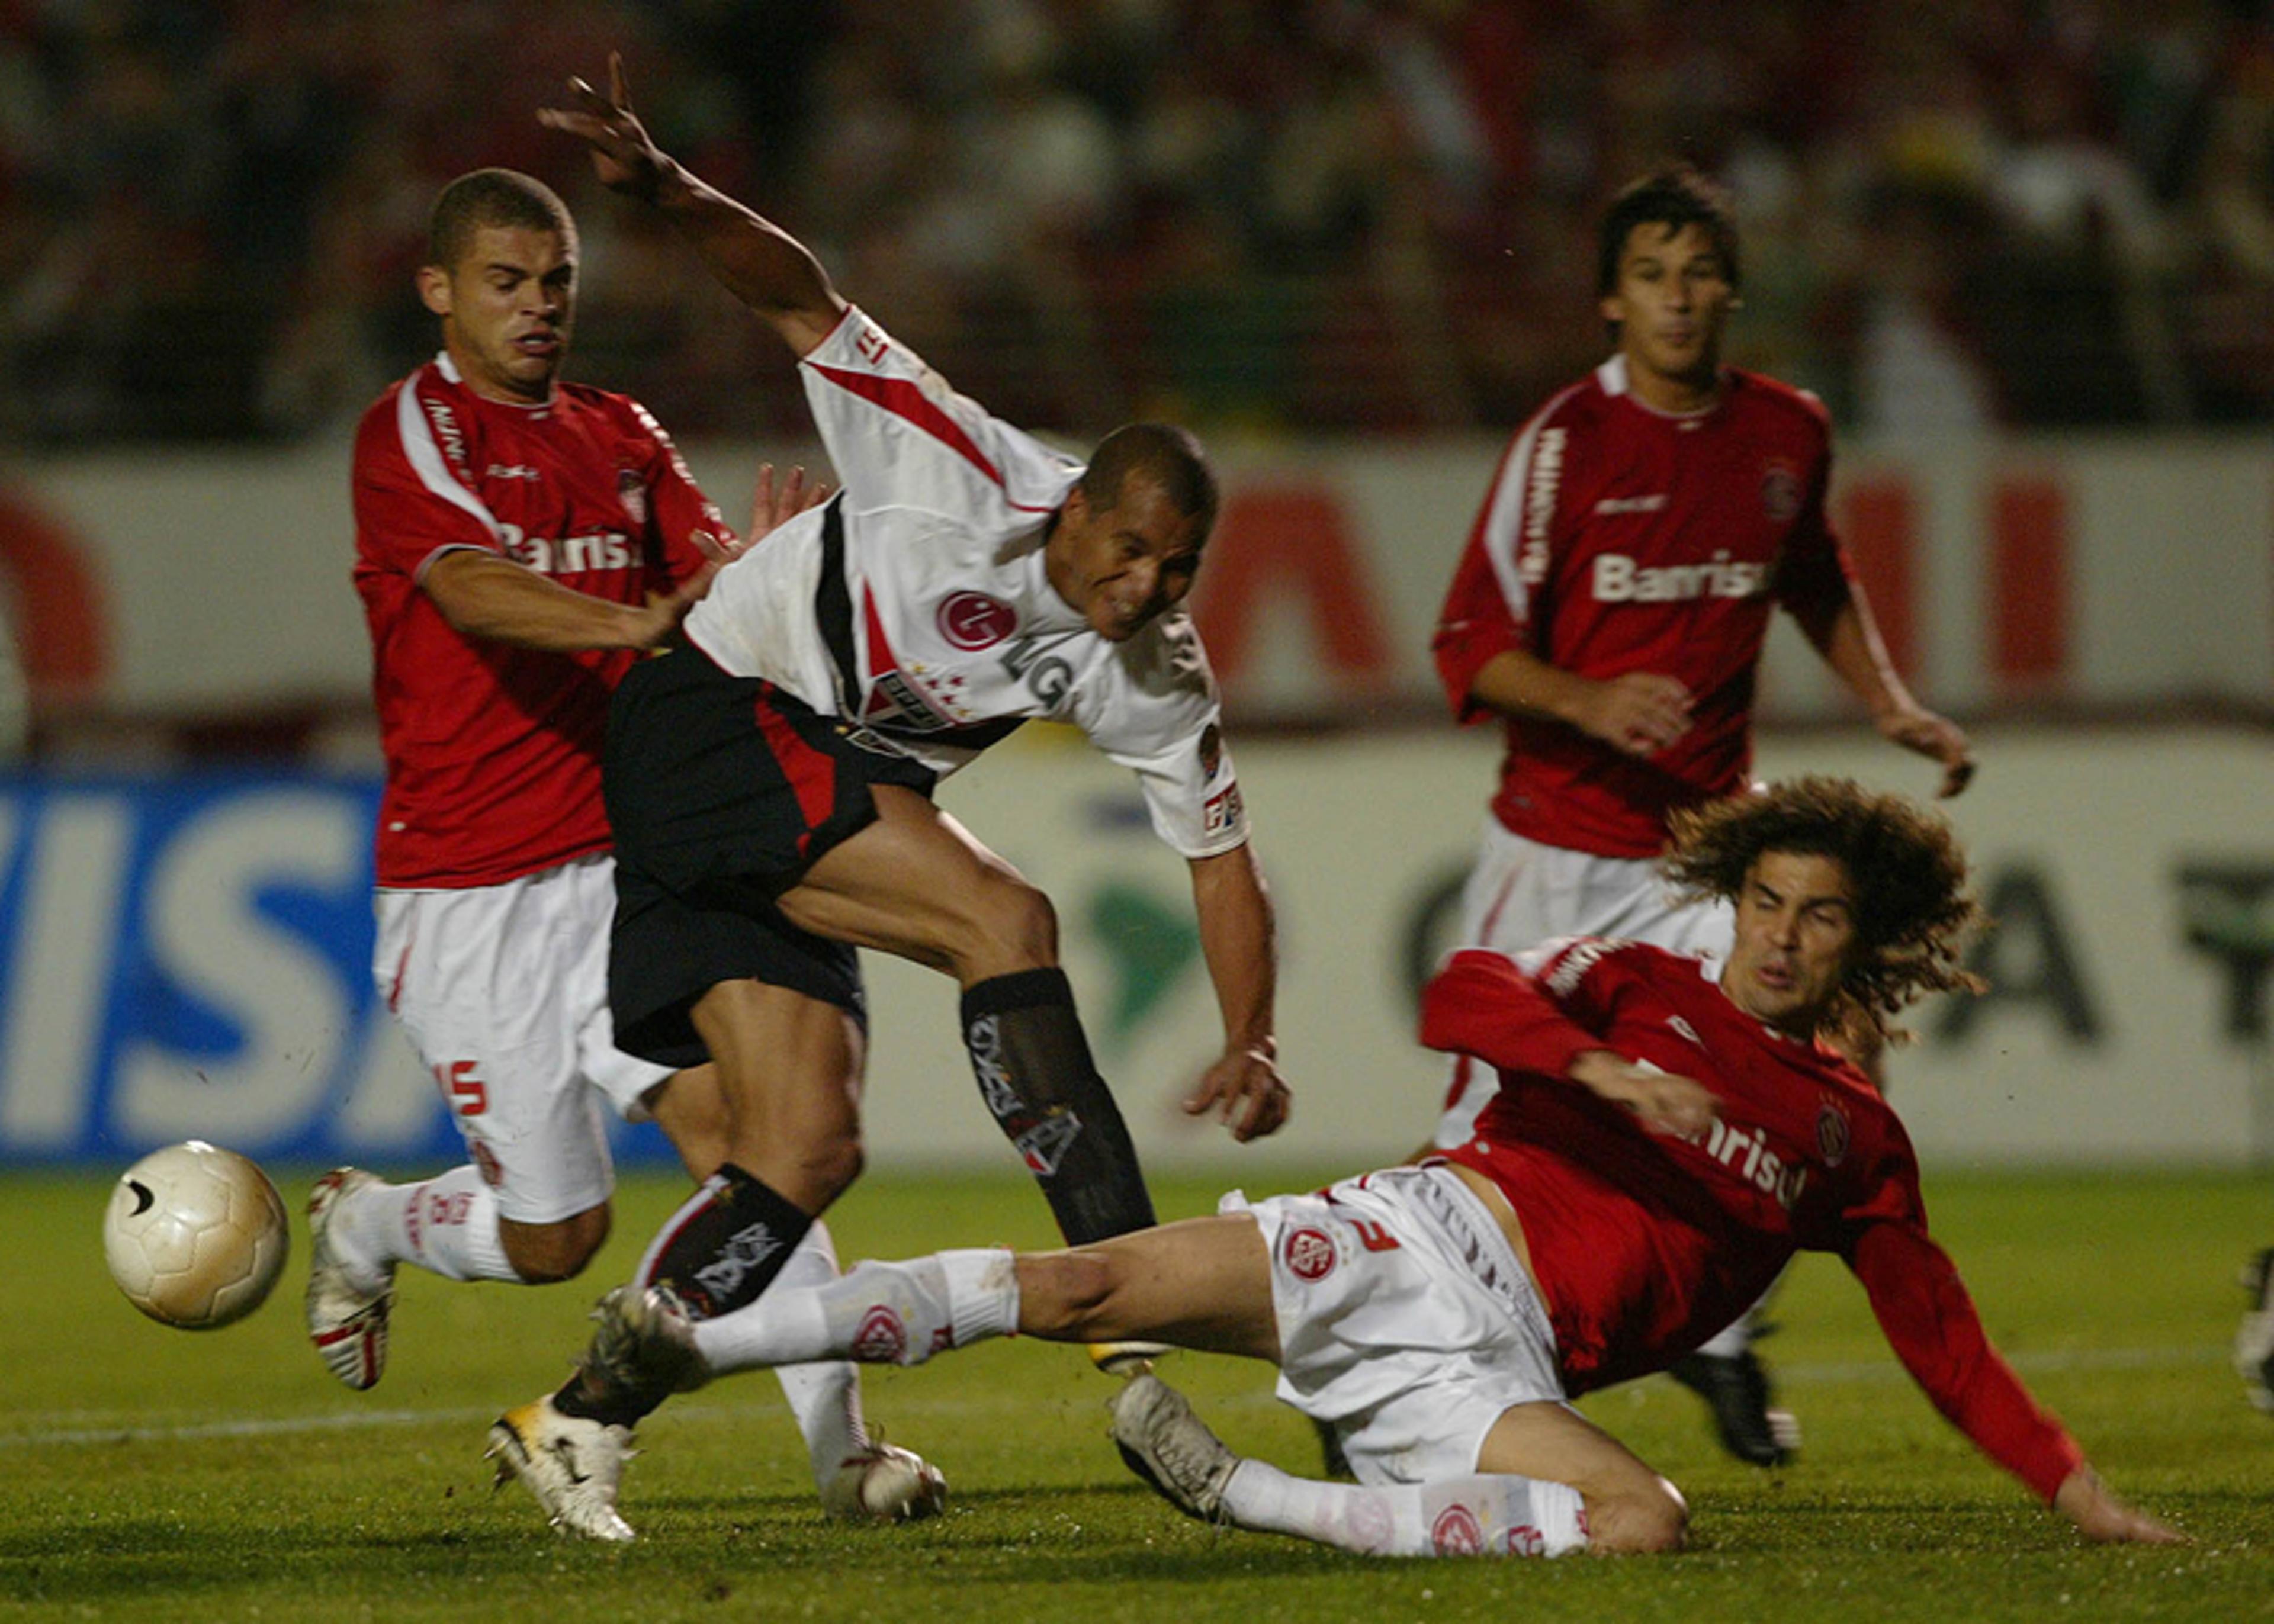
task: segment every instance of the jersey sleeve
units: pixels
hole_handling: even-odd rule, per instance
[[[835,330],[800,363],[809,402],[849,507],[857,511],[900,506],[953,515],[985,530],[1035,525],[1057,508],[1080,472],[1080,464],[988,413],[894,340],[856,307],[849,307]]]
[[[436,404],[445,422],[454,425],[448,437],[439,435],[417,388],[420,378],[415,375],[367,413],[358,434],[351,472],[352,502],[363,566],[418,580],[435,554],[456,547],[502,553],[501,532],[497,519],[461,476],[466,455],[463,439],[446,405]]]
[[[1573,1059],[1587,1050],[1606,1048],[1615,993],[1602,961],[1626,945],[1608,939],[1562,938],[1514,958],[1484,948],[1457,951],[1423,990],[1420,1041],[1432,1049],[1473,1056],[1504,1071],[1521,1071],[1562,1079]]]
[[[1584,445],[1578,436],[1578,414],[1569,409],[1576,390],[1566,390],[1540,410],[1513,437],[1485,497],[1445,599],[1432,641],[1432,653],[1456,718],[1465,724],[1487,713],[1470,693],[1478,673],[1490,659],[1507,650],[1537,647],[1540,596],[1548,581],[1554,559],[1571,524],[1567,500],[1570,460]]]
[[[647,493],[650,536],[664,575],[674,588],[683,585],[710,562],[710,549],[730,549],[737,539],[718,508],[699,488],[672,438],[644,406],[627,401],[634,432],[646,448],[641,470]]]
[[[1936,1408],[1990,1456],[2049,1504],[2063,1481],[2084,1462],[2081,1449],[2055,1417],[2038,1405],[1989,1341],[1980,1317],[1952,1261],[1927,1233],[1914,1161],[1896,1129],[1899,1142],[1883,1154],[1874,1185],[1849,1216],[1851,1230],[1842,1255],[1863,1285],[1890,1347]]]
[[[1779,560],[1772,588],[1777,601],[1803,622],[1813,622],[1836,610],[1849,596],[1852,569],[1843,547],[1830,523],[1827,507],[1832,457],[1828,422],[1818,414],[1811,417],[1821,434],[1803,490],[1801,505]]]
[[[1188,617],[1177,612],[1156,622],[1129,643],[1111,650],[1095,681],[1081,684],[1074,695],[1072,718],[1105,756],[1135,772],[1156,835],[1183,856],[1197,859],[1231,851],[1249,838],[1249,827],[1230,750],[1224,741],[1217,692],[1203,649]]]

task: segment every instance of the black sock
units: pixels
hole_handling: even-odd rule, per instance
[[[1079,1244],[1153,1225],[1156,1220],[1133,1143],[1108,1086],[1095,1068],[1064,972],[1053,967],[996,976],[966,989],[960,1001],[964,1035],[983,1098],[992,1114],[1034,1173],[1067,1242]]]
[[[775,1278],[810,1228],[813,1218],[766,1184],[731,1163],[723,1165],[671,1220],[668,1232],[636,1285],[668,1284],[697,1319],[719,1316],[754,1303]],[[661,1404],[668,1391],[622,1390],[599,1379],[597,1373],[581,1369],[554,1396],[562,1412],[595,1418],[610,1425],[631,1425]]]

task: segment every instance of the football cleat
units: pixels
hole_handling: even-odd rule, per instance
[[[1156,1342],[1137,1341],[1092,1342],[1085,1345],[1093,1365],[1100,1371],[1111,1375],[1127,1377],[1149,1372],[1156,1360],[1174,1350],[1171,1345]]]
[[[594,1388],[636,1400],[651,1410],[669,1394],[693,1390],[709,1380],[710,1372],[695,1342],[693,1319],[674,1291],[662,1283],[644,1289],[627,1283],[607,1292],[590,1313],[597,1327],[579,1363]]]
[[[383,1272],[384,1285],[375,1292],[357,1287],[336,1250],[330,1233],[335,1210],[342,1199],[383,1183],[374,1175],[351,1166],[331,1169],[314,1182],[307,1205],[311,1247],[310,1272],[305,1297],[305,1318],[310,1339],[330,1372],[350,1387],[363,1391],[374,1386],[383,1372],[388,1350],[388,1322],[394,1294],[394,1268],[389,1263]]]
[[[550,1395],[507,1411],[490,1427],[485,1458],[498,1462],[494,1487],[516,1477],[538,1500],[552,1526],[584,1538],[626,1543],[636,1537],[614,1507],[624,1462],[633,1452],[631,1429],[561,1413]]]
[[[822,1506],[830,1515],[855,1521],[904,1522],[938,1516],[945,1509],[948,1488],[942,1472],[912,1451],[877,1440],[846,1457],[821,1490]]]
[[[1694,1351],[1668,1368],[1668,1374],[1706,1400],[1713,1413],[1721,1443],[1728,1453],[1742,1462],[1768,1469],[1784,1464],[1799,1450],[1801,1437],[1798,1421],[1788,1412],[1770,1407],[1771,1392],[1766,1372],[1750,1347],[1737,1355],[1725,1357]]]
[[[1112,1436],[1126,1464],[1176,1507],[1190,1516],[1218,1525],[1228,1522],[1222,1496],[1241,1459],[1211,1432],[1180,1393],[1146,1372],[1133,1378],[1111,1401]]]
[[[2270,1301],[2270,1289],[2274,1289],[2274,1247],[2259,1252],[2242,1269],[2240,1283],[2250,1299],[2250,1307],[2242,1316],[2234,1338],[2233,1355],[2234,1367],[2243,1381],[2248,1399],[2259,1410],[2274,1414],[2274,1301]]]

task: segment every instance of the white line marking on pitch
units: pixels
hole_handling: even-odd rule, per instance
[[[165,1425],[97,1425],[0,1434],[0,1449],[275,1436],[475,1422],[493,1417],[493,1409],[459,1408],[431,1410],[387,1410],[278,1417],[253,1417]],[[2152,1348],[2046,1350],[2007,1356],[2016,1370],[2037,1372],[2177,1368],[2225,1363],[2228,1354],[2223,1347],[2199,1345]],[[1894,1381],[1908,1379],[1898,1363],[1886,1359],[1838,1363],[1779,1364],[1774,1370],[1779,1381],[1804,1385]],[[674,1414],[727,1413],[734,1405],[674,1405]],[[900,1395],[895,1402],[905,1409],[907,1395]],[[1259,1393],[1257,1402],[1270,1401],[1269,1393]]]

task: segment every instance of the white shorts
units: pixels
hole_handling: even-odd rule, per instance
[[[1357,1478],[1371,1485],[1427,1482],[1474,1473],[1484,1439],[1499,1417],[1514,1405],[1564,1400],[1547,1312],[1491,1212],[1456,1176],[1442,1167],[1401,1167],[1343,1181],[1319,1193],[1274,1197],[1250,1205],[1236,1192],[1218,1209],[1253,1214],[1269,1248],[1275,1311],[1282,1348],[1278,1396],[1295,1409],[1336,1428]]]
[[[599,1095],[629,1120],[645,1116],[640,1097],[673,1073],[615,1049],[606,993],[607,953],[614,903],[613,860],[597,854],[493,886],[451,890],[380,890],[373,899],[378,928],[373,971],[380,989],[440,1087],[503,1217],[523,1223],[554,1222],[606,1201],[613,1187],[613,1171]]]
[[[1551,846],[1517,836],[1487,816],[1478,855],[1463,891],[1459,944],[1515,953],[1566,936],[1598,936],[1642,942],[1677,953],[1716,960],[1726,958],[1734,935],[1734,912],[1724,900],[1683,901],[1672,888],[1653,859],[1616,858]],[[1469,1139],[1478,1115],[1497,1089],[1492,1068],[1457,1056],[1434,1143],[1440,1147],[1456,1147]]]

